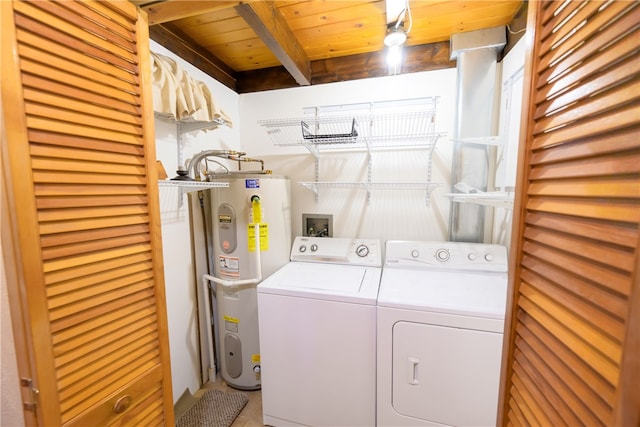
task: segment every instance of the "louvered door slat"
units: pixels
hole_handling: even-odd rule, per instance
[[[42,255],[44,260],[77,255],[89,252],[97,251],[114,248],[115,247],[132,245],[149,242],[149,238],[148,234],[134,234],[124,237],[113,237],[106,239],[70,245],[59,246],[49,249],[43,249]]]
[[[510,304],[505,335],[505,346],[499,415],[500,425],[635,425],[638,421],[639,391],[629,384],[640,382],[630,361],[638,354],[632,336],[640,334],[640,327],[629,320],[639,295],[640,179],[640,2],[602,1],[530,2],[528,30],[534,33],[527,53],[531,69],[526,73],[523,144],[520,159],[518,180],[519,194],[514,205],[515,237],[511,251]],[[636,377],[635,381],[627,379],[625,372]]]
[[[586,180],[586,179],[546,182],[541,182],[532,184],[529,191],[532,196],[565,196],[588,197],[621,198],[640,198],[640,184],[632,177],[625,179],[616,179]]]
[[[580,236],[598,241],[604,244],[614,244],[633,250],[636,244],[635,229],[631,226],[624,224],[609,223],[598,221],[594,221],[577,217],[571,218],[531,212],[526,214],[526,223],[533,227],[544,227],[559,233],[567,233],[571,235]]]
[[[553,36],[541,44],[539,48],[540,60],[537,67],[537,71],[541,72],[547,67],[553,65],[559,58],[563,57],[573,50],[580,49],[583,45],[584,41],[592,38],[618,20],[626,11],[635,7],[633,2],[617,1],[610,2],[603,9],[601,2],[583,2],[583,6],[591,9],[589,16],[582,16],[583,20],[579,22],[562,21],[559,26],[554,28]],[[568,36],[560,37],[560,34],[568,34]],[[538,82],[538,87],[542,86],[543,82]],[[591,4],[595,4],[597,7],[590,8]],[[569,27],[564,32],[563,27]],[[590,25],[583,25],[588,21]]]
[[[535,139],[533,146],[534,149],[541,149],[575,140],[588,137],[593,135],[593,130],[598,129],[601,133],[614,132],[619,129],[634,125],[640,119],[639,104],[631,104],[609,112],[584,121],[574,123],[569,126],[562,127],[552,132],[543,134]]]
[[[76,25],[81,26],[93,31],[127,50],[131,50],[135,45],[135,38],[134,29],[129,25],[125,26],[119,25],[113,25],[112,18],[118,15],[112,14],[105,16],[103,15],[105,8],[98,11],[95,8],[95,4],[88,4],[72,2],[66,2],[61,5],[72,11],[76,17],[82,17],[84,20],[81,21],[77,18]]]
[[[570,310],[577,316],[579,316],[581,322],[585,322],[591,327],[597,329],[599,333],[609,335],[611,339],[608,338],[612,345],[618,346],[624,339],[624,323],[619,319],[612,317],[609,312],[601,309],[593,304],[590,299],[586,299],[566,291],[561,287],[552,282],[541,277],[528,270],[523,270],[522,277],[525,282],[539,292],[552,300],[557,302],[560,306],[565,307]]]
[[[55,28],[59,38],[55,37],[50,38],[63,42],[64,41],[71,41],[71,45],[90,56],[100,50],[107,61],[116,65],[128,65],[134,71],[136,59],[131,50],[123,48],[102,37],[98,36],[88,29],[82,26],[78,26],[74,23],[60,17],[73,18],[74,15],[65,15],[65,10],[54,2],[27,2],[21,1],[16,3],[15,10],[19,13],[30,17],[35,21],[41,23],[45,23],[52,28]],[[83,23],[91,25],[90,20]],[[43,31],[33,31],[35,32],[46,33]]]
[[[575,11],[581,7],[581,1],[575,1],[573,2],[567,2],[564,4],[559,4],[556,6],[547,8],[544,13],[542,20],[545,24],[540,33],[540,40],[543,41],[553,34],[553,30],[557,25],[570,17]]]
[[[107,96],[102,93],[91,92],[86,90],[83,86],[70,86],[65,84],[65,82],[58,82],[33,75],[28,74],[24,74],[22,79],[25,87],[46,87],[48,93],[55,93],[67,97],[71,100],[80,100],[89,102],[93,105],[124,112],[134,115],[132,120],[136,120],[141,113],[137,105],[126,102],[131,98],[127,96],[125,101]],[[91,85],[91,86],[99,90],[101,86]],[[85,138],[90,139],[91,135],[84,135]],[[37,136],[38,132],[29,131]],[[101,140],[94,141],[99,144]],[[71,82],[76,82],[75,77]],[[33,142],[39,142],[35,138]]]
[[[543,52],[551,50],[551,48],[558,40],[562,40],[571,35],[572,31],[579,27],[580,23],[587,19],[595,13],[600,6],[594,2],[589,3],[585,2],[571,2],[561,10],[563,11],[555,16],[545,27],[546,31],[541,36],[541,45],[540,50]],[[546,58],[540,61],[540,66],[543,66],[549,61],[553,60],[553,58]]]
[[[640,131],[632,128],[619,130],[614,133],[588,138],[572,143],[548,148],[544,150],[532,153],[530,159],[530,165],[536,165],[542,163],[559,162],[557,161],[576,159],[587,159],[601,154],[618,153],[635,149],[638,138],[640,138]]]
[[[602,69],[610,66],[633,52],[636,47],[639,28],[634,13],[628,13],[615,27],[611,27],[599,33],[592,39],[588,40],[583,48],[561,59],[558,66],[547,69],[540,77],[545,81],[550,82],[555,81],[573,67],[580,65],[580,75],[593,75]],[[542,87],[538,96],[538,100],[564,89],[563,86],[554,84],[547,88]],[[565,84],[571,81],[576,81],[578,76],[571,76],[569,81],[565,80]],[[584,61],[585,57],[589,57],[588,61]]]
[[[51,106],[55,108],[71,110],[77,112],[81,112],[96,118],[103,118],[117,122],[122,122],[129,125],[134,125],[139,127],[141,124],[141,119],[136,116],[109,108],[97,105],[93,102],[89,102],[85,99],[76,100],[68,98],[69,96],[34,91],[27,88],[24,92],[25,99],[32,102]],[[139,133],[139,129],[135,131]]]
[[[116,329],[111,328],[108,333],[93,341],[95,348],[93,351],[86,351],[86,347],[82,346],[72,347],[70,343],[67,343],[69,349],[64,351],[64,355],[57,359],[58,364],[56,372],[59,378],[72,374],[78,369],[77,365],[90,366],[95,362],[114,352],[119,348],[136,342],[155,333],[155,328],[154,323],[155,317],[149,316],[142,316],[138,314],[136,319],[135,315],[128,316],[125,320],[121,319],[122,325],[120,328]]]
[[[91,99],[91,96],[98,97],[106,93],[117,100],[131,104],[137,104],[136,94],[128,92],[112,90],[112,87],[104,83],[100,80],[94,80],[84,77],[77,68],[78,73],[70,74],[63,69],[57,68],[52,68],[47,64],[40,63],[25,57],[21,62],[23,71],[41,78],[38,81],[46,83],[47,80],[41,79],[44,77],[53,83],[61,84],[72,89],[76,89],[80,100],[84,96],[85,99]]]
[[[112,294],[117,299],[108,299],[106,303],[92,307],[88,310],[83,310],[80,304],[71,314],[56,320],[51,320],[51,329],[53,333],[61,332],[66,329],[72,329],[76,327],[83,327],[88,323],[101,319],[108,322],[113,312],[120,309],[128,309],[128,306],[153,297],[153,282],[138,283],[137,286],[125,287],[123,292],[113,292]],[[52,309],[52,317],[55,313]]]
[[[137,364],[142,364],[158,358],[157,346],[153,342],[157,340],[157,335],[150,335],[134,344],[120,346],[116,352],[95,362],[93,366],[78,364],[70,375],[65,377],[59,377],[58,382],[61,392],[61,399],[65,399],[87,392],[83,387],[83,382],[86,381],[98,386],[102,382],[109,382],[107,373],[113,368],[121,369],[121,368]]]
[[[60,270],[49,272],[45,278],[45,283],[49,286],[55,284],[65,283],[65,281],[74,280],[84,281],[96,274],[109,274],[111,271],[123,266],[147,262],[151,259],[150,254],[146,252],[142,252],[133,255],[129,255],[125,258],[119,258],[104,260],[88,265],[77,267],[65,268],[64,270]]]
[[[91,280],[87,279],[70,281],[48,287],[49,303],[50,309],[55,309],[64,305],[70,300],[77,300],[88,299],[97,294],[102,293],[108,290],[116,289],[127,285],[126,280],[132,277],[137,277],[141,280],[150,278],[152,271],[150,263],[139,263],[107,271],[102,274],[97,274],[89,276]]]
[[[109,319],[109,323],[105,324],[89,325],[92,327],[78,328],[72,330],[68,330],[56,336],[54,349],[56,356],[55,362],[57,367],[61,366],[76,358],[94,351],[99,351],[107,347],[109,343],[115,343],[124,336],[130,327],[136,330],[146,325],[146,319],[150,319],[152,323],[157,320],[155,309],[147,300],[133,305],[132,310],[122,310],[118,313],[114,313],[114,317]],[[86,342],[92,342],[92,347],[86,346]]]
[[[28,212],[13,221],[23,230],[19,238],[27,253],[25,271],[34,272],[28,278],[30,303],[23,311],[38,321],[29,323],[39,328],[36,354],[30,356],[37,364],[37,386],[41,391],[42,405],[37,416],[43,425],[126,425],[134,420],[154,421],[165,425],[174,423],[167,336],[152,118],[150,111],[150,72],[147,25],[134,5],[127,1],[14,1],[2,4],[3,38],[7,35],[17,58],[6,55],[3,39],[3,60],[15,66],[8,68],[20,117],[9,121],[14,128],[11,153],[13,197],[21,200]],[[112,411],[117,400],[127,396],[132,397],[131,413],[116,414]],[[6,91],[3,74],[3,100]]]
[[[25,46],[22,48],[31,47],[46,52],[53,52],[59,57],[64,58],[77,64],[80,64],[89,69],[97,71],[108,77],[111,76],[133,85],[140,85],[136,75],[126,70],[119,67],[115,68],[103,60],[94,57],[90,57],[74,49],[60,44],[50,39],[22,29],[18,29],[16,33],[19,41]]]
[[[539,276],[572,293],[588,300],[599,308],[615,318],[623,319],[626,312],[626,300],[623,295],[611,292],[606,288],[602,287],[597,283],[591,282],[589,278],[582,278],[577,276],[569,270],[564,269],[561,264],[555,265],[547,262],[543,259],[538,259],[525,255],[522,260],[523,275],[530,274],[524,270],[527,269]]]
[[[624,250],[617,250],[609,246],[602,245],[602,242],[592,241],[583,238],[553,231],[530,227],[524,232],[524,237],[533,242],[544,245],[556,248],[577,257],[583,257],[595,263],[601,263],[631,273],[635,265],[635,260],[633,252]]]
[[[525,328],[520,328],[519,332],[526,340],[518,337],[515,344],[521,355],[529,359],[531,364],[529,375],[533,383],[543,391],[543,396],[562,420],[555,420],[555,425],[563,425],[572,426],[581,424],[579,417],[575,414],[580,412],[584,413],[587,408],[592,411],[594,415],[607,414],[610,408],[605,402],[595,396],[592,391],[584,382],[577,379],[569,385],[563,383],[560,390],[556,390],[553,385],[557,376],[571,377],[573,372],[548,348],[543,345],[532,333]],[[584,405],[580,403],[579,395],[586,395],[592,398]],[[562,399],[561,394],[569,396],[568,400]],[[583,415],[582,418],[590,418]]]
[[[635,64],[633,60],[627,60],[621,59],[633,53],[636,47],[637,31],[617,41],[617,43],[598,52],[587,60],[579,63],[579,67],[570,73],[564,72],[556,79],[548,81],[546,85],[539,88],[536,100],[537,105],[545,101],[557,103],[554,97],[562,96],[563,92],[567,91],[571,85],[576,85],[581,78],[590,79],[577,86],[578,90],[588,93],[592,86],[603,87],[621,81],[634,75]],[[602,68],[614,66],[615,73],[601,74]],[[578,92],[577,96],[582,96],[583,92]]]
[[[601,375],[589,366],[563,342],[547,332],[543,326],[526,314],[519,313],[519,322],[517,331],[522,340],[535,350],[536,356],[531,357],[539,357],[546,362],[551,362],[556,358],[563,365],[552,371],[553,378],[549,377],[549,384],[553,386],[557,393],[561,397],[562,390],[566,387],[576,392],[582,391],[579,395],[583,400],[594,398],[602,399],[607,405],[612,406],[615,398],[615,388]],[[572,402],[565,402],[568,406]],[[585,385],[586,390],[582,390]]]
[[[105,304],[110,304],[115,300],[130,300],[129,297],[144,291],[148,290],[152,273],[148,271],[131,275],[121,279],[95,285],[95,295],[86,296],[81,292],[76,292],[50,300],[50,320],[53,322],[66,318],[69,320],[77,313],[84,311],[92,311],[92,314],[99,315],[101,307]]]
[[[115,77],[105,73],[101,70],[96,70],[84,63],[78,63],[60,55],[62,52],[51,53],[45,50],[27,45],[21,45],[19,51],[21,57],[31,60],[35,64],[43,64],[73,75],[80,76],[88,81],[97,81],[106,86],[132,93],[138,93],[136,82],[132,82]],[[36,65],[33,65],[31,69],[36,71]]]
[[[136,74],[136,67],[129,61],[111,53],[108,49],[104,49],[93,45],[85,43],[75,37],[56,30],[46,24],[22,15],[16,15],[15,18],[16,25],[24,31],[36,33],[40,36],[64,46],[73,48],[82,55],[86,55],[90,58],[102,60],[106,63],[118,66],[121,69]],[[25,42],[29,39],[24,39]]]
[[[554,115],[547,119],[543,119],[537,122],[533,132],[537,134],[548,129],[568,124],[579,118],[601,113],[609,109],[617,103],[629,103],[636,101],[640,98],[640,82],[636,80],[625,85],[622,85],[616,89],[608,92],[604,96],[596,97],[592,95],[578,105]],[[595,87],[594,92],[600,88]],[[565,107],[564,105],[559,107]]]

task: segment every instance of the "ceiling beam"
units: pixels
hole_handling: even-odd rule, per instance
[[[222,61],[218,58],[199,45],[183,32],[172,24],[166,23],[148,27],[150,38],[183,59],[212,77],[224,85],[235,91],[236,90],[236,73]]]
[[[312,74],[312,85],[387,76],[388,72],[385,55],[385,51],[374,52],[319,60],[311,62]],[[403,74],[451,68],[456,67],[456,61],[450,61],[450,45],[448,41],[421,45],[405,47],[402,69]],[[244,93],[296,87],[296,83],[282,66],[237,73],[237,93]]]
[[[179,0],[165,0],[167,1],[155,2],[141,6],[141,8],[147,12],[149,25],[155,25],[202,14],[235,6],[240,1],[205,1],[201,0],[197,1]]]
[[[236,6],[237,12],[247,23],[274,54],[299,85],[311,85],[311,62],[274,2],[270,1],[260,1],[258,2],[242,3]]]

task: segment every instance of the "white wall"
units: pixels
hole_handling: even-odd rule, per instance
[[[181,197],[178,189],[161,187],[160,192],[165,278],[173,386],[174,403],[187,388],[192,393],[197,391],[200,385],[200,365],[197,341],[197,326],[195,286],[191,249],[189,218],[186,195]],[[174,176],[179,162],[183,163],[200,151],[212,149],[231,149],[236,150],[240,149],[238,98],[237,94],[155,42],[150,41],[151,51],[175,59],[192,78],[206,83],[219,107],[232,119],[233,128],[223,127],[213,131],[199,131],[184,135],[182,144],[178,145],[177,128],[175,124],[157,120],[155,128],[157,157],[162,163],[170,178]]]
[[[292,183],[292,229],[294,235],[302,234],[302,213],[333,214],[334,237],[356,237],[381,239],[446,240],[450,201],[441,195],[448,192],[451,161],[451,144],[449,140],[452,131],[456,73],[454,69],[435,71],[246,94],[240,95],[240,110],[242,118],[241,138],[243,150],[253,157],[262,157],[266,162],[266,167],[276,174],[290,176]],[[263,127],[257,124],[257,120],[302,117],[304,108],[309,107],[417,98],[440,96],[436,121],[436,131],[449,134],[439,140],[433,154],[432,181],[444,184],[431,194],[429,207],[426,202],[427,193],[423,190],[373,190],[368,203],[366,190],[321,188],[317,202],[311,191],[299,185],[299,181],[314,181],[314,158],[305,148],[274,146]],[[426,182],[427,156],[425,150],[375,151],[372,160],[372,182]],[[367,181],[367,158],[365,153],[340,153],[322,155],[320,165],[320,181]]]
[[[517,156],[518,150],[520,131],[523,88],[523,82],[525,54],[525,37],[522,37],[508,53],[501,63],[502,75],[500,89],[501,89],[500,104],[499,130],[503,143],[497,150],[496,175],[495,183],[496,189],[513,193],[516,179]],[[504,245],[509,249],[511,236],[512,214],[512,209],[495,208],[493,219],[492,243]]]

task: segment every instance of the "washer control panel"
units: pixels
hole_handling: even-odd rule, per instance
[[[430,242],[408,241],[388,241],[386,245],[386,251],[385,266],[391,267],[396,266],[421,268],[436,268],[441,269],[507,272],[508,260],[506,247],[500,245],[458,242]]]
[[[371,239],[313,237],[299,236],[294,239],[291,254],[291,261],[319,262],[336,264],[355,265],[378,267],[382,267],[382,247],[379,240]]]

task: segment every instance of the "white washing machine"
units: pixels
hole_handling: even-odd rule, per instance
[[[496,426],[496,421],[507,284],[507,257],[506,248],[496,245],[450,242],[426,242],[388,241],[386,248],[386,254],[377,307],[377,425],[382,426]]]
[[[333,238],[297,237],[294,242],[290,262],[257,286],[262,379],[263,424],[272,426],[295,425],[320,426],[375,426],[376,382],[376,303],[382,268],[382,245],[376,240]]]

